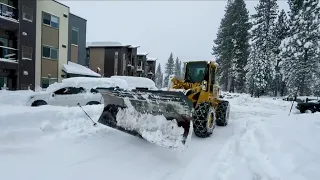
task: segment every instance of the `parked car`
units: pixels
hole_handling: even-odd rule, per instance
[[[301,113],[306,113],[304,112],[309,111],[313,113],[318,112],[320,112],[320,100],[316,101],[311,101],[303,102],[299,102],[296,107],[299,111],[300,110]]]
[[[97,90],[93,89],[85,89],[82,87],[76,87],[62,86],[56,90],[52,91],[48,91],[40,92],[34,95],[30,96],[27,102],[27,105],[30,106],[53,105],[56,106],[77,106],[78,102],[81,106],[87,105],[102,104],[104,101],[102,96]]]

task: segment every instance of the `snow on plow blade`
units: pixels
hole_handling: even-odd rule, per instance
[[[116,89],[100,89],[99,91],[102,95],[104,99],[104,109],[98,121],[100,123],[135,136],[140,137],[150,142],[166,148],[183,148],[192,133],[192,122],[191,120],[192,104],[182,92],[161,91],[147,90],[139,90],[127,91]]]

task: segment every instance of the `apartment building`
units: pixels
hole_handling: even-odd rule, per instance
[[[87,20],[74,14],[70,13],[69,14],[69,36],[68,57],[68,61],[71,61],[78,64],[85,66],[89,66],[89,62],[87,61],[86,54],[86,32]]]
[[[146,63],[145,72],[145,76],[148,78],[153,80],[154,81],[155,81],[155,77],[156,63],[157,58],[154,58],[148,57]]]
[[[119,42],[88,42],[87,45],[87,61],[89,61],[89,66],[91,70],[96,72],[100,74],[105,77],[109,77],[115,75],[132,75],[132,76],[136,74],[137,54],[137,49],[139,46],[128,45],[124,45]]]
[[[65,64],[70,61],[84,65],[89,64],[86,61],[86,20],[71,13],[69,7],[54,0],[30,0],[26,1],[20,0],[0,0],[0,88],[4,86],[9,89],[34,89],[36,85],[44,88],[55,82],[61,82],[62,79],[65,78],[67,73],[62,70]]]
[[[136,69],[137,73],[136,73],[137,75],[135,76],[140,77],[145,77],[145,66],[146,68],[147,57],[148,53],[140,52],[137,55],[137,71]]]
[[[34,75],[35,61],[35,51],[36,23],[37,1],[33,0],[24,1],[22,0],[1,0],[0,3],[0,88],[19,89],[25,89],[29,88],[33,89],[35,84],[34,80],[35,74]]]
[[[56,1],[50,0],[45,1],[37,1],[37,26],[36,47],[38,51],[36,53],[36,61],[35,84],[41,86],[39,87],[45,88],[51,84],[55,82],[59,82],[62,80],[63,76],[62,68],[63,64],[67,64],[68,56],[69,32],[69,7]]]

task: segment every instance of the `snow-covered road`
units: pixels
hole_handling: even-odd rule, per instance
[[[203,140],[193,136],[188,148],[183,152],[177,152],[158,147],[143,140],[108,128],[100,124],[94,128],[80,108],[76,107],[71,108],[46,106],[34,108],[14,104],[8,105],[0,105],[0,179],[20,180],[24,179],[41,180],[85,180],[89,179],[102,180],[108,179],[185,180],[200,180],[205,179],[222,180],[227,179],[260,180],[316,180],[320,179],[320,122],[320,113],[310,114],[302,114],[292,113],[289,117],[290,102],[268,98],[253,99],[246,95],[241,95],[230,100],[231,110],[230,124],[226,127],[217,127],[212,137]],[[90,106],[84,107],[95,121],[102,110],[102,106]]]

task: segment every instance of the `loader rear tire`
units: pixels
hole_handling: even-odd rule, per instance
[[[214,129],[216,125],[215,114],[213,107],[208,103],[204,102],[205,103],[200,103],[195,109],[193,116],[193,127],[195,135],[199,137],[204,138],[208,137],[212,134]]]
[[[223,101],[219,103],[216,110],[216,124],[219,126],[227,126],[229,120],[230,108],[230,103],[227,101]]]

